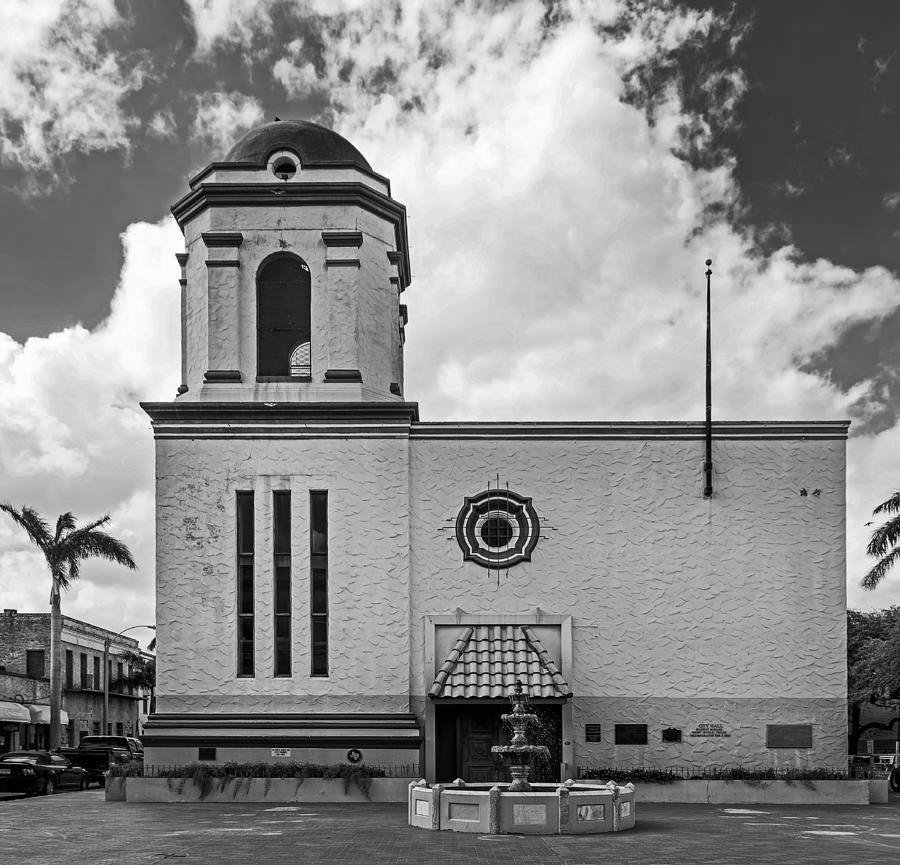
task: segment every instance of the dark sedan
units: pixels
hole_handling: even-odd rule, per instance
[[[27,795],[48,795],[66,787],[82,790],[87,789],[89,782],[88,773],[82,768],[74,765],[63,756],[45,751],[17,751],[0,755],[0,792],[21,792]]]

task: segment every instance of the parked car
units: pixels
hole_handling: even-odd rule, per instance
[[[75,765],[83,767],[88,773],[90,780],[98,783],[102,786],[105,782],[105,773],[114,764],[136,761],[143,762],[143,748],[139,739],[123,736],[114,736],[92,735],[83,737],[77,748],[58,748],[55,753],[62,755]]]
[[[46,795],[55,793],[59,789],[67,787],[84,790],[89,786],[89,777],[86,770],[73,764],[61,755],[45,751],[17,751],[0,755],[0,792],[23,792],[29,796],[39,794]]]

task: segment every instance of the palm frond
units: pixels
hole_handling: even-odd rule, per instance
[[[130,650],[123,650],[118,657],[131,667],[131,672],[116,679],[114,684],[141,688],[145,690],[152,690],[155,686],[155,658],[147,659],[138,652]]]
[[[71,534],[79,534],[90,533],[109,522],[111,518],[109,514],[90,522],[81,527],[74,530]]]
[[[892,548],[900,542],[900,514],[886,521],[885,523],[873,530],[871,537],[867,546],[867,555],[874,557],[879,557],[884,555]]]
[[[70,531],[75,529],[76,525],[76,519],[71,512],[67,512],[58,517],[56,527],[56,531],[54,539],[54,543],[58,543],[62,535],[63,531]]]
[[[85,528],[71,533],[64,541],[63,545],[67,559],[100,558],[120,564],[132,569],[136,569],[136,564],[128,547],[122,542],[108,534],[93,529],[89,531]]]
[[[889,499],[879,505],[873,510],[873,514],[890,513],[900,513],[900,491],[896,491]]]
[[[900,558],[900,545],[881,558],[864,577],[860,584],[864,589],[871,590],[875,588],[891,568]]]
[[[72,582],[78,579],[80,575],[80,564],[77,557],[69,558],[65,565],[65,574],[60,581],[60,585],[67,590]]]
[[[141,655],[139,651],[135,651],[130,649],[125,649],[118,653],[117,657],[121,659],[126,664],[136,667],[143,666],[146,662],[145,658]]]
[[[7,503],[1,503],[0,510],[8,514],[13,520],[18,525],[27,533],[31,541],[45,553],[51,544],[51,538],[49,526],[45,520],[33,509],[24,505],[19,511]]]

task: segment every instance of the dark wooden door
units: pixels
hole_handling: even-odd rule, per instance
[[[496,763],[491,752],[492,746],[499,743],[499,712],[493,707],[476,707],[460,716],[461,765],[462,778],[473,783],[494,781],[498,779]]]
[[[492,703],[439,704],[436,708],[436,780],[445,784],[459,777],[468,782],[510,781],[506,763],[494,759],[490,749],[493,745],[509,743],[510,733],[503,726],[499,716],[510,711],[508,701]],[[561,713],[559,704],[530,706],[539,717],[542,726],[531,733],[533,744],[545,744],[550,751],[550,760],[536,760],[532,768],[531,780],[546,782],[558,782],[561,756]]]

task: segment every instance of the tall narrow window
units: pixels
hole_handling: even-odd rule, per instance
[[[65,687],[68,689],[73,689],[74,685],[74,653],[70,650],[66,650],[65,655]]]
[[[101,661],[99,657],[95,656],[93,659],[93,679],[92,688],[97,691],[102,690],[102,682],[100,677]]]
[[[311,527],[310,574],[311,645],[311,676],[328,676],[328,541],[327,492],[315,491],[310,494]]]
[[[265,262],[257,275],[257,375],[261,377],[306,377],[310,376],[309,355],[309,343],[311,338],[310,279],[309,266],[296,256],[279,255]]]
[[[241,677],[251,677],[255,675],[254,666],[254,555],[255,543],[254,520],[254,492],[236,492],[237,535],[237,675]]]
[[[274,572],[275,676],[291,676],[291,532],[290,528],[291,508],[291,491],[274,491],[273,496]]]
[[[81,689],[89,689],[88,662],[88,658],[86,653],[80,653],[80,673]]]
[[[34,678],[43,678],[45,675],[45,654],[44,650],[26,650],[26,671],[28,676]]]

